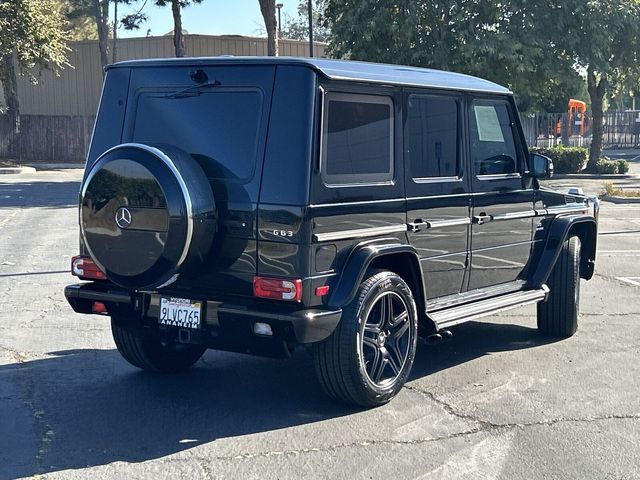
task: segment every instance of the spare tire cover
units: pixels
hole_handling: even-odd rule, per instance
[[[80,225],[84,243],[92,258],[112,282],[123,287],[138,289],[154,289],[172,282],[181,273],[192,270],[202,264],[209,251],[215,233],[217,216],[214,199],[208,179],[199,164],[188,154],[173,147],[162,145],[122,144],[102,154],[88,173],[83,183],[80,201]]]

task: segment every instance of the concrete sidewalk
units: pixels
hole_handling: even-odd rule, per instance
[[[36,169],[32,167],[26,166],[17,166],[13,167],[0,167],[0,174],[7,174],[11,175],[20,174],[35,173]]]
[[[57,163],[51,162],[53,163],[28,163],[24,165],[35,168],[37,170],[53,170],[76,169],[84,169],[86,163]]]

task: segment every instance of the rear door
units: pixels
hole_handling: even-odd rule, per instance
[[[201,65],[195,71],[193,66],[142,68],[132,69],[129,88],[129,98],[122,141],[154,145],[168,144],[189,154],[201,166],[209,181],[215,198],[218,220],[218,229],[210,252],[203,260],[202,272],[195,281],[190,282],[186,287],[208,293],[253,295],[252,280],[256,273],[257,249],[256,234],[257,206],[275,73],[274,66],[216,65]],[[195,73],[208,80],[204,83],[195,82]],[[181,283],[177,282],[174,288],[181,288]]]
[[[535,216],[532,178],[524,174],[527,165],[522,137],[518,133],[514,103],[508,98],[478,98],[470,100],[468,111],[470,167],[472,171],[472,213],[471,264],[468,289],[471,290],[523,279],[530,254],[532,237],[532,223]]]
[[[415,91],[405,93],[405,181],[407,196],[407,219],[409,226],[409,241],[418,250],[423,270],[427,299],[458,293],[462,290],[467,262],[468,242],[471,227],[470,214],[470,196],[463,166],[463,97],[454,93],[427,93]]]

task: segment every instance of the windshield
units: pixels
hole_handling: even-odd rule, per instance
[[[192,155],[200,164],[210,178],[230,180],[248,181],[252,177],[255,168],[258,138],[262,108],[262,95],[260,90],[252,88],[225,88],[217,87],[213,89],[204,89],[193,95],[172,95],[177,89],[144,91],[137,96],[135,118],[130,141],[148,144],[170,144]]]

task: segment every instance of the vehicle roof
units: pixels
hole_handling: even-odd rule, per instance
[[[347,60],[337,60],[317,58],[291,57],[249,57],[220,56],[216,57],[195,57],[130,60],[111,65],[106,68],[135,67],[202,66],[227,65],[293,65],[306,66],[313,69],[325,78],[331,80],[339,80],[422,87],[507,94],[511,93],[509,89],[484,79],[458,73],[408,66],[372,63]]]

